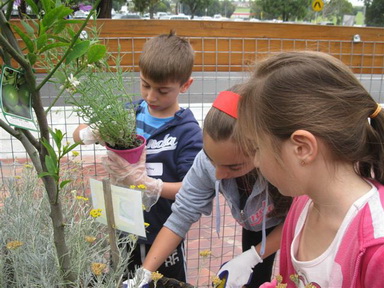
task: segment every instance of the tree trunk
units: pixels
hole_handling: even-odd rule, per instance
[[[70,257],[66,242],[62,240],[65,239],[64,222],[62,216],[62,212],[61,201],[55,204],[51,204],[51,213],[50,215],[53,223],[54,231],[54,241],[61,269],[63,274],[63,278],[74,285],[76,280],[76,275],[70,271],[71,267]],[[68,286],[72,286],[70,283]]]
[[[98,14],[97,18],[110,18],[112,17],[111,13],[112,9],[112,0],[101,0],[101,1],[97,8],[97,14]]]

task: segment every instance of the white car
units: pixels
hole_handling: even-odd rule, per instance
[[[180,14],[176,15],[171,15],[169,19],[170,20],[190,20],[190,16],[188,16],[183,14]]]

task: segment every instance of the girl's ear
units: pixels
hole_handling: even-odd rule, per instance
[[[181,93],[185,93],[189,88],[190,87],[194,80],[191,76],[181,87],[180,91]]]
[[[290,138],[291,143],[294,145],[294,153],[301,163],[306,164],[311,163],[316,157],[318,153],[318,144],[319,144],[316,137],[311,133],[305,130],[295,130],[297,131],[293,132]]]

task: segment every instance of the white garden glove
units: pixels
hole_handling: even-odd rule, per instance
[[[101,159],[105,169],[110,175],[111,183],[115,185],[127,187],[131,185],[137,186],[142,184],[147,187],[142,192],[142,200],[146,211],[149,212],[151,207],[157,202],[160,196],[163,186],[163,181],[160,179],[156,179],[148,176],[147,174],[145,162],[146,158],[146,154],[145,149],[143,152],[138,162],[134,164],[132,164],[127,161],[113,152],[108,150],[107,153],[108,157],[104,157]]]
[[[258,254],[254,246],[253,245],[250,249],[237,256],[231,260],[222,265],[217,275],[220,279],[226,279],[226,282],[224,288],[236,288],[241,287],[249,283],[252,276],[254,266],[262,262],[263,262],[261,258]]]
[[[133,279],[129,279],[123,282],[123,288],[148,288],[149,286],[149,282],[151,282],[152,278],[152,272],[144,268],[139,268],[136,272],[134,277]]]
[[[95,144],[100,144],[104,146],[106,144],[100,139],[99,132],[97,129],[93,129],[89,126],[87,126],[87,127],[79,131],[79,137],[82,142],[86,145]]]

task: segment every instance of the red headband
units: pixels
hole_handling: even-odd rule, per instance
[[[214,101],[212,106],[229,115],[232,117],[237,119],[238,114],[237,111],[238,103],[240,99],[241,96],[231,91],[223,91],[218,94],[218,95]]]

